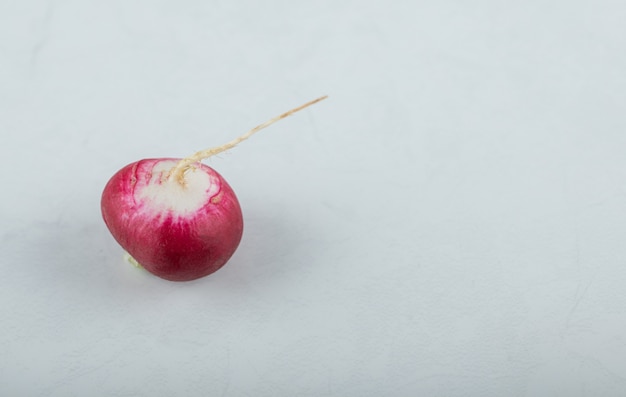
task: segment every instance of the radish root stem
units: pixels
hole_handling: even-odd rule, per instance
[[[185,186],[185,174],[189,169],[193,168],[193,164],[233,148],[257,132],[289,116],[327,98],[327,96],[323,96],[308,102],[300,106],[290,110],[263,123],[255,127],[246,133],[221,146],[211,148],[196,152],[192,155],[181,160],[169,171],[168,178],[173,177],[183,186]]]
[[[124,256],[127,261],[135,267],[143,269],[143,266],[127,252],[125,252]]]

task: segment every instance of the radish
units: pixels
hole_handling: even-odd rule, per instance
[[[103,219],[114,238],[127,252],[131,262],[144,268],[158,277],[173,281],[188,281],[206,276],[220,269],[231,257],[239,245],[243,231],[243,218],[241,209],[235,193],[223,177],[213,169],[200,162],[204,159],[230,149],[260,130],[326,98],[324,96],[291,110],[261,124],[225,145],[201,151],[183,159],[165,158],[145,159],[127,165],[117,172],[107,183],[102,194],[101,205]]]

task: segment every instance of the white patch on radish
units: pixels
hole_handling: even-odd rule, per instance
[[[144,204],[146,209],[161,213],[170,212],[174,215],[183,216],[192,214],[206,204],[208,200],[219,192],[220,186],[218,179],[201,168],[191,169],[185,174],[185,186],[181,185],[175,178],[166,178],[171,169],[177,164],[177,160],[164,160],[153,164],[149,181],[145,176],[139,175],[135,191],[135,199]]]

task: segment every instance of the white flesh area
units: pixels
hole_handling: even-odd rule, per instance
[[[203,206],[212,197],[219,192],[220,186],[216,177],[199,168],[189,170],[185,176],[186,183],[184,187],[179,184],[174,177],[166,180],[169,171],[176,165],[177,161],[173,160],[163,160],[154,165],[150,179],[146,181],[146,175],[137,175],[137,184],[135,188],[135,201],[143,203],[145,209],[161,213],[166,212],[179,216],[187,216],[194,213]]]

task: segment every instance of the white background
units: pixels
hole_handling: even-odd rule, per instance
[[[0,201],[0,396],[626,396],[626,6],[622,1],[346,1],[156,1],[0,0],[0,154],[3,168]],[[189,283],[166,282],[128,264],[100,218],[100,194],[109,177],[127,163],[150,157],[182,157],[200,149],[224,143],[269,118],[325,93],[329,99],[264,131],[228,153],[207,161],[227,179],[239,196],[246,222],[243,241],[231,261],[214,275]]]

